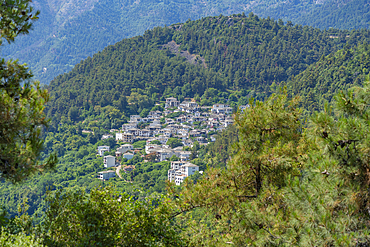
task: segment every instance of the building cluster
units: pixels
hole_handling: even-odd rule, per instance
[[[179,184],[194,171],[199,171],[199,167],[193,164],[189,163],[191,152],[187,151],[183,151],[183,147],[171,148],[167,145],[170,138],[175,138],[179,140],[183,146],[191,147],[196,140],[201,145],[206,145],[211,142],[215,141],[215,135],[217,131],[221,131],[234,122],[232,115],[233,109],[225,104],[216,104],[211,107],[201,107],[195,102],[191,100],[180,102],[174,96],[166,99],[164,111],[150,111],[147,117],[142,117],[138,115],[131,115],[128,123],[124,124],[120,131],[116,131],[115,136],[116,141],[127,143],[120,146],[115,153],[116,157],[126,158],[128,160],[133,158],[135,154],[131,143],[141,140],[146,140],[145,153],[145,159],[154,162],[160,162],[169,159],[175,155],[179,161],[171,162],[171,168],[168,172],[168,179]],[[109,147],[101,145],[98,149],[98,155],[103,156],[105,151],[109,151]],[[107,168],[111,167],[110,164],[117,165],[112,161],[108,161],[114,156],[104,156],[104,160],[107,160]],[[113,138],[112,134],[103,135],[102,139]],[[242,111],[249,106],[239,106]],[[102,173],[102,177],[106,173]]]

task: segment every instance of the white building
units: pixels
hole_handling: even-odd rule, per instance
[[[115,165],[115,157],[110,155],[106,156],[104,156],[104,166],[105,168],[114,167]]]
[[[213,106],[211,110],[212,113],[217,114],[231,114],[233,110],[229,105],[221,104],[217,104],[213,105]]]
[[[130,122],[141,122],[142,120],[141,116],[139,115],[131,115],[130,118]]]
[[[173,149],[162,148],[162,149],[157,151],[159,156],[159,160],[160,162],[170,158],[174,155],[176,154],[171,150]]]
[[[187,177],[192,175],[197,171],[199,171],[199,166],[196,165],[188,162],[182,161],[175,161],[171,162],[171,169],[168,170],[168,178],[171,182],[174,181],[176,185],[180,185],[185,179]]]
[[[122,157],[127,159],[128,160],[132,159],[134,156],[134,154],[129,152],[127,152],[123,154]]]
[[[121,145],[118,149],[117,147],[117,152],[119,152],[123,154],[130,150],[133,150],[133,145],[129,144],[123,144],[125,145]]]
[[[177,107],[179,103],[180,102],[176,99],[178,98],[171,97],[170,98],[166,98],[165,108],[170,108]]]
[[[98,155],[103,156],[104,154],[104,152],[108,152],[110,151],[110,147],[108,146],[98,146],[97,151],[98,151]]]
[[[113,135],[109,134],[105,134],[104,136],[103,134],[101,140],[112,138],[113,138]]]
[[[125,133],[116,133],[116,141],[121,141],[125,142],[132,143],[134,139],[134,135],[133,134],[124,132]]]
[[[98,172],[98,179],[107,180],[108,180],[113,177],[115,177],[115,171],[111,170],[107,170],[109,171],[104,171]]]
[[[146,154],[150,154],[151,153],[156,152],[162,148],[161,145],[153,144],[148,144],[145,146],[145,150]]]

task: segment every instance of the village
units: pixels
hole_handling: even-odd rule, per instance
[[[216,133],[224,129],[235,122],[232,117],[233,109],[225,104],[215,104],[212,106],[204,106],[200,107],[197,103],[191,100],[184,101],[180,103],[177,98],[171,97],[166,99],[164,111],[150,111],[147,117],[142,117],[138,115],[131,115],[128,123],[124,124],[121,130],[111,130],[116,133],[103,135],[101,139],[113,138],[124,144],[116,149],[115,156],[111,155],[104,156],[104,152],[110,152],[110,146],[98,146],[98,155],[104,157],[104,167],[117,170],[106,170],[98,173],[98,178],[104,180],[108,180],[113,177],[117,176],[121,177],[119,171],[129,172],[136,168],[133,166],[126,166],[121,169],[121,164],[116,160],[130,160],[136,155],[141,155],[146,159],[143,161],[159,162],[169,160],[174,156],[178,157],[176,161],[171,161],[171,166],[168,172],[168,180],[179,186],[187,177],[192,175],[197,171],[202,173],[197,165],[190,163],[190,157],[191,153],[186,147],[192,147],[195,141],[202,145],[206,145],[216,140]],[[145,150],[135,150],[132,143],[138,141],[146,141]],[[243,105],[238,107],[242,111],[249,105]]]

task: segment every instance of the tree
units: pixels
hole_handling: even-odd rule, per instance
[[[47,126],[47,122],[44,112],[45,104],[49,98],[47,91],[41,89],[38,82],[31,82],[32,74],[25,65],[21,65],[16,61],[0,59],[0,167],[1,177],[5,178],[13,182],[19,181],[33,173],[42,171],[47,168],[53,167],[57,161],[56,156],[52,155],[42,164],[38,161],[43,147],[43,142],[41,136],[43,128]],[[9,43],[13,42],[18,35],[23,34],[27,34],[32,26],[32,22],[38,18],[39,12],[34,12],[33,8],[29,6],[30,0],[2,0],[0,10],[0,46],[4,39]]]
[[[180,147],[178,146],[183,146],[182,142],[178,139],[176,138],[169,138],[166,144],[170,146],[171,148]]]
[[[287,95],[273,95],[265,103],[252,101],[244,116],[237,115],[236,120],[240,135],[237,147],[239,151],[227,165],[227,169],[211,169],[195,184],[187,180],[181,192],[169,184],[170,192],[176,197],[174,201],[178,208],[176,215],[196,215],[203,212],[199,219],[184,217],[190,226],[184,234],[193,234],[192,244],[196,246],[212,245],[223,246],[231,242],[236,246],[252,245],[257,246],[368,246],[370,242],[369,219],[369,163],[370,137],[368,133],[370,108],[370,83],[366,82],[364,87],[355,87],[347,93],[341,91],[335,98],[337,103],[333,110],[327,103],[323,112],[313,114],[306,129],[299,122],[301,118],[296,99],[289,100]]]
[[[256,226],[261,232],[268,231],[271,222],[255,212],[265,212],[274,206],[279,207],[277,201],[281,200],[280,190],[287,186],[287,175],[299,176],[302,163],[304,157],[305,146],[302,142],[302,128],[300,120],[301,110],[297,108],[298,98],[289,99],[286,93],[273,95],[265,102],[250,100],[251,107],[246,109],[244,114],[237,114],[235,118],[239,133],[239,141],[235,147],[238,151],[231,161],[227,162],[227,169],[221,168],[212,168],[195,184],[191,182],[185,182],[181,195],[178,200],[179,215],[195,208],[204,208],[207,213],[204,217],[213,217],[214,219],[204,225],[199,222],[195,224],[200,227],[195,229],[203,233],[194,235],[200,237],[203,244],[208,245],[214,242],[214,245],[222,245],[222,242],[232,241],[237,246],[253,243],[257,239],[262,242],[263,237],[269,238],[268,234],[261,236],[261,241],[255,231]],[[171,192],[177,195],[177,190],[170,187]],[[211,236],[221,236],[217,240]],[[195,236],[194,244],[199,240]],[[187,218],[191,224],[192,220]],[[256,244],[260,246],[264,244]]]
[[[158,140],[154,140],[153,142],[152,140],[150,144],[161,145],[161,142]]]
[[[88,195],[85,190],[58,192],[49,195],[47,200],[49,205],[46,215],[45,227],[47,231],[44,234],[45,243],[49,246],[162,246],[183,246],[185,240],[180,239],[179,235],[176,231],[176,227],[170,223],[171,210],[169,200],[163,196],[139,199],[124,193],[120,194],[111,187],[102,187],[92,189]]]

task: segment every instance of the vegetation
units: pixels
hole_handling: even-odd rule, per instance
[[[59,191],[48,197],[49,208],[46,213],[47,216],[45,224],[47,231],[44,237],[47,246],[182,246],[183,241],[180,242],[180,238],[175,226],[169,223],[171,208],[168,207],[168,199],[162,196],[160,197],[146,198],[142,200],[126,194],[118,193],[112,188],[108,187],[93,189],[88,195],[84,190],[79,190],[75,192],[68,192],[63,193]]]
[[[301,109],[297,108],[298,98],[289,100],[286,94],[272,96],[264,103],[256,101],[244,115],[237,117],[237,124],[240,131],[239,141],[237,147],[238,152],[227,165],[227,169],[212,168],[195,184],[188,181],[181,192],[172,187],[172,194],[178,196],[175,202],[178,206],[178,219],[189,226],[184,234],[192,235],[191,244],[198,246],[226,246],[231,242],[237,246],[248,244],[260,246],[269,245],[290,246],[294,245],[301,246],[314,245],[355,246],[369,243],[369,235],[368,192],[367,188],[368,174],[368,133],[369,95],[370,86],[368,81],[364,87],[355,87],[347,93],[342,92],[337,95],[334,110],[327,103],[325,111],[315,113],[310,120],[307,129],[300,121]],[[193,210],[198,208],[200,213],[194,218]]]
[[[147,31],[144,35],[124,40],[81,62],[69,73],[57,77],[48,87],[51,97],[46,110],[51,122],[49,130],[37,128],[46,125],[43,104],[47,99],[47,93],[29,82],[31,75],[24,66],[19,66],[24,73],[11,77],[7,75],[10,70],[4,70],[3,83],[13,83],[14,95],[10,96],[4,85],[0,92],[9,111],[21,114],[13,121],[33,133],[30,137],[38,140],[33,147],[31,141],[23,136],[24,130],[9,132],[9,139],[18,136],[23,143],[12,145],[5,143],[3,149],[21,147],[33,151],[33,156],[23,156],[13,151],[11,161],[23,158],[31,159],[29,170],[14,170],[17,176],[1,181],[0,204],[5,206],[9,216],[0,214],[1,231],[0,244],[3,239],[55,246],[87,245],[116,246],[150,246],[189,245],[193,246],[254,245],[258,246],[357,245],[369,243],[368,184],[368,155],[369,83],[365,80],[369,67],[368,30],[322,30],[261,18],[253,14],[211,17]],[[215,142],[205,147],[196,142],[183,150],[191,151],[190,160],[202,170],[188,179],[181,187],[168,184],[169,197],[164,196],[170,161],[154,162],[155,156],[145,157],[145,141],[133,142],[136,155],[131,160],[121,159],[120,176],[106,181],[98,180],[95,175],[103,169],[103,158],[96,155],[98,146],[109,146],[111,156],[121,144],[113,138],[101,140],[102,135],[116,131],[133,114],[146,117],[150,110],[163,109],[164,99],[169,96],[175,96],[182,100],[191,98],[204,106],[216,103],[227,103],[237,111],[238,105],[250,104],[243,112],[236,111],[235,118],[236,124],[218,134]],[[43,169],[36,161],[39,157],[47,164],[55,163],[52,152],[60,156],[55,172],[46,171],[15,186],[11,182]],[[24,214],[15,218],[20,200],[30,205],[19,210]],[[170,138],[167,144],[173,147],[180,146],[179,140]],[[2,132],[10,130],[5,125],[12,121],[0,122]],[[41,134],[45,140],[42,150]],[[176,118],[180,113],[170,116]]]
[[[363,84],[367,74],[369,73],[370,65],[369,54],[370,48],[369,44],[366,43],[353,48],[346,47],[338,52],[323,57],[317,62],[311,65],[303,72],[293,78],[287,84],[290,91],[293,94],[302,96],[302,103],[307,111],[311,112],[318,109],[323,110],[324,102],[327,101],[331,102],[334,95],[342,90],[346,90],[355,85],[359,86]]]
[[[32,174],[54,166],[56,162],[56,157],[52,154],[42,165],[39,161],[42,148],[41,132],[43,128],[47,126],[44,112],[45,104],[48,100],[48,94],[46,90],[41,90],[37,82],[31,83],[32,74],[25,65],[21,65],[16,61],[1,59],[0,62],[0,177],[13,182],[18,182]],[[32,23],[37,17],[39,13],[33,11],[33,8],[29,6],[29,0],[16,1],[13,0],[9,1],[1,1],[0,16],[0,46],[4,39],[9,43],[13,42],[18,35],[23,34],[27,34],[32,25]]]

